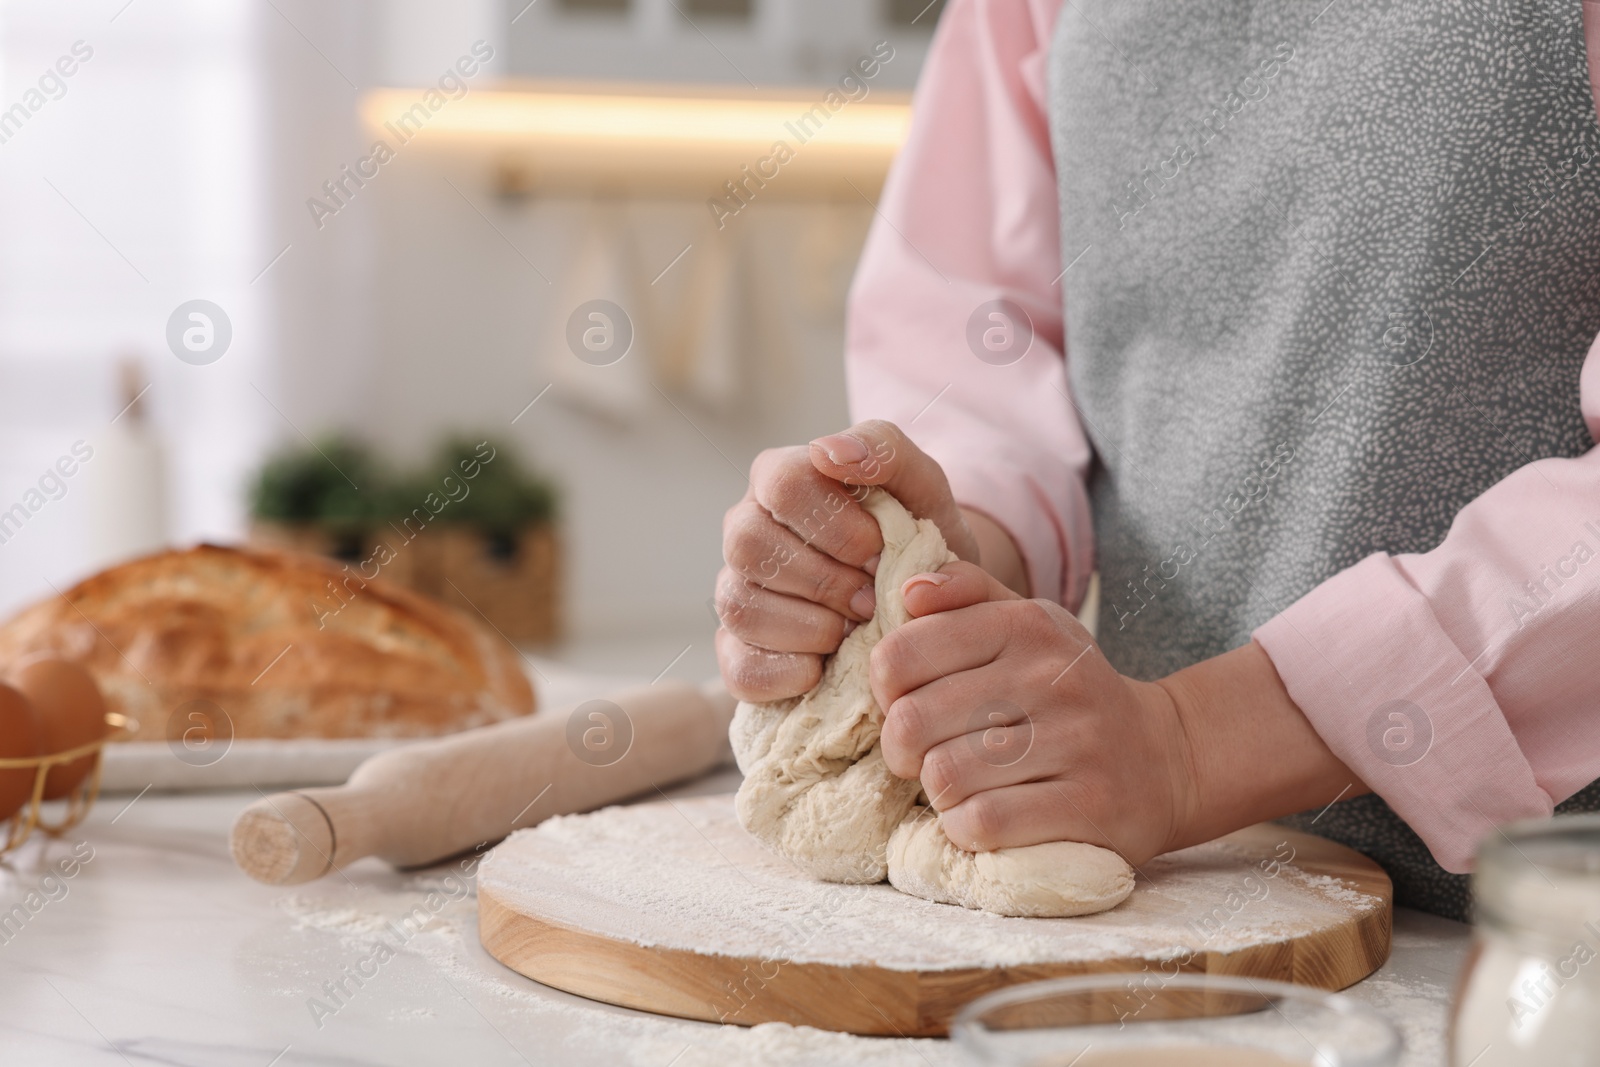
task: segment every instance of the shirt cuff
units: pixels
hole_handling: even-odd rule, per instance
[[[1092,567],[1093,530],[1087,520],[1087,500],[1071,500],[1066,528],[1056,516],[1047,496],[1024,472],[1013,466],[978,466],[940,460],[956,503],[987,514],[1011,535],[1025,563],[1030,582],[1030,596],[1056,601],[1075,611],[1082,602]]]
[[[1447,637],[1426,599],[1401,575],[1388,555],[1376,554],[1324,582],[1254,632],[1290,694],[1330,749],[1420,836],[1443,869],[1458,873],[1469,871],[1481,839],[1499,825],[1522,818],[1550,816],[1553,800],[1539,785],[1485,679]]]

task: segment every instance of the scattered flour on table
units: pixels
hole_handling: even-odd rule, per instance
[[[391,1014],[390,1018],[397,1020],[431,1018],[437,1017],[438,1013],[432,1009],[419,1007],[400,1010]]]
[[[558,1040],[574,1055],[586,1054],[633,1067],[710,1067],[756,1063],[778,1067],[830,1067],[842,1063],[876,1067],[960,1067],[969,1063],[947,1040],[872,1038],[776,1023],[751,1028],[689,1021],[601,1004],[537,984],[498,964],[478,943],[475,893],[441,906],[401,950],[431,962],[450,984],[440,986],[441,999],[465,996],[526,1054]],[[403,877],[395,888],[333,886],[288,894],[276,900],[277,908],[293,920],[293,928],[333,935],[348,952],[366,951],[395,924],[424,908],[429,893],[443,890],[438,877],[426,872]],[[389,1015],[395,1022],[418,1021],[440,1014],[431,1008],[405,1008]],[[306,989],[292,987],[280,990],[286,997],[304,998]]]
[[[1448,987],[1431,987],[1425,982],[1380,973],[1372,975],[1345,993],[1375,1008],[1399,1028],[1404,1044],[1401,1067],[1443,1067],[1446,1062],[1446,1038],[1450,1009]]]
[[[360,939],[363,944],[373,937],[388,933],[390,923],[399,918],[405,909],[395,908],[392,913],[365,911],[349,907],[319,908],[316,898],[297,894],[282,898],[277,902],[279,909],[295,919],[295,929],[314,929],[342,935],[345,940]]]
[[[1310,876],[1287,863],[1265,876],[1257,864],[1272,853],[1224,841],[1199,846],[1148,862],[1132,896],[1119,907],[1096,915],[1063,919],[1009,918],[916,899],[885,885],[843,885],[816,881],[765,849],[739,826],[729,796],[610,808],[590,815],[557,817],[508,838],[482,865],[480,883],[513,907],[575,927],[647,945],[738,957],[843,964],[870,961],[888,969],[933,970],[1126,957],[1168,959],[1190,950],[1225,952],[1286,939],[1307,920],[1342,921],[1354,911],[1381,908],[1382,902],[1334,878]]]

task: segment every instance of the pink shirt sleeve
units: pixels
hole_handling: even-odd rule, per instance
[[[889,177],[850,292],[847,334],[847,377],[853,417],[893,420],[944,467],[958,502],[992,516],[1012,535],[1026,562],[1035,595],[1079,606],[1093,566],[1093,536],[1084,481],[1092,453],[1069,397],[1063,355],[1057,186],[1046,117],[1046,60],[1059,0],[954,0],[940,21],[914,99],[912,126]],[[1034,335],[1025,355],[1008,365],[980,359],[969,341],[969,321],[979,312],[979,334],[993,323],[978,309],[1002,298],[1024,310]]]
[[[1600,715],[1594,714],[1593,658],[1600,646],[1600,545],[1600,448],[1576,458],[1539,460],[1515,471],[1462,510],[1438,548],[1419,555],[1374,555],[1319,586],[1255,632],[1293,698],[1336,754],[1416,831],[1446,870],[1467,871],[1481,838],[1506,821],[1551,815],[1553,806],[1600,776]],[[1582,368],[1579,403],[1592,438],[1600,439],[1600,343],[1596,340]],[[1585,0],[1583,9],[1592,87],[1600,103],[1600,4]]]

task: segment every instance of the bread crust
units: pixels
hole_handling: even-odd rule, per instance
[[[168,717],[188,701],[207,700],[224,710],[238,738],[422,737],[441,734],[529,714],[536,704],[519,656],[504,638],[460,612],[383,579],[364,580],[355,569],[307,554],[203,544],[187,549],[165,551],[110,568],[22,611],[0,628],[0,667],[9,667],[35,655],[52,655],[80,663],[93,673],[111,708],[138,720],[140,741],[168,737]]]

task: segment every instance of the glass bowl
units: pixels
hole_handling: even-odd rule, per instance
[[[1399,1032],[1385,1017],[1350,998],[1305,986],[1252,977],[1148,971],[1071,977],[1018,985],[986,995],[966,1006],[952,1022],[951,1037],[980,1064],[1005,1067],[1394,1067],[1402,1047]]]

